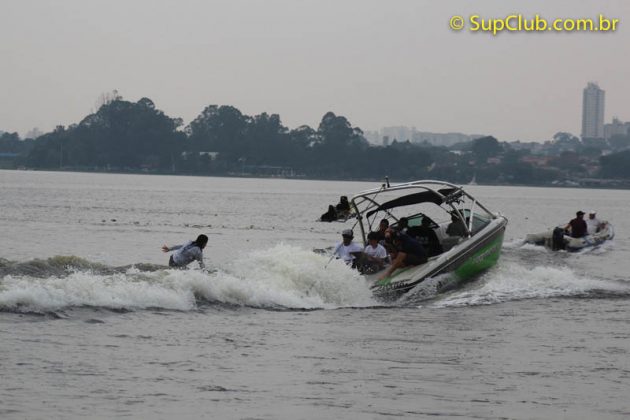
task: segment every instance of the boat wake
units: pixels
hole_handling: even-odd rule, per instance
[[[477,281],[432,303],[433,307],[450,307],[498,304],[506,302],[529,299],[562,298],[630,298],[630,284],[622,280],[598,279],[578,275],[568,267],[544,266],[528,267],[512,261],[503,261],[485,274]]]
[[[92,273],[106,275],[106,274],[123,273],[132,268],[142,271],[155,271],[169,268],[165,266],[143,263],[117,267],[113,267],[98,263],[92,262],[76,256],[56,256],[44,260],[36,259],[25,262],[14,262],[0,258],[0,278],[7,276],[28,276],[39,278],[67,276],[77,271],[88,271]]]
[[[138,310],[152,308],[186,311],[197,310],[205,305],[221,304],[276,309],[306,309],[373,306],[378,304],[373,300],[366,282],[355,271],[349,270],[341,261],[333,261],[327,265],[328,258],[297,247],[278,245],[269,249],[254,252],[241,256],[231,263],[212,271],[192,270],[173,270],[166,267],[146,264],[122,267],[111,267],[87,261],[77,257],[56,257],[45,260],[34,260],[22,263],[0,260],[0,311],[36,313],[48,313],[75,307],[90,307],[117,310]]]
[[[149,264],[115,267],[88,261],[75,256],[16,262],[0,259],[0,312],[48,314],[78,307],[128,311],[155,309],[194,311],[213,305],[261,308],[275,310],[354,308],[381,306],[373,297],[365,280],[354,270],[350,270],[339,260],[329,261],[327,256],[297,247],[281,244],[268,249],[247,253],[214,270],[174,270],[164,266]],[[423,282],[390,306],[428,306],[436,308],[498,304],[511,301],[565,297],[572,298],[630,298],[630,283],[622,280],[602,279],[577,274],[561,262],[577,256],[566,253],[561,259],[558,254],[550,253],[543,258],[539,251],[508,248],[497,265],[477,279],[463,285],[444,275]]]
[[[545,247],[532,244],[526,243],[524,238],[520,239],[516,239],[509,241],[504,242],[502,246],[503,250],[517,250],[522,249],[534,251],[545,252],[549,252]]]

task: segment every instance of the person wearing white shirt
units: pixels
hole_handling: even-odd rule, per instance
[[[201,269],[205,268],[203,260],[203,250],[208,242],[208,238],[206,235],[200,234],[195,241],[190,241],[183,245],[179,245],[171,246],[163,245],[162,250],[164,252],[177,251],[169,257],[169,267],[176,268],[183,268],[192,262],[197,260]]]
[[[387,251],[378,241],[379,236],[378,232],[370,232],[368,235],[368,244],[364,249],[364,253],[369,257],[373,257],[370,259],[376,259],[383,260],[387,258]]]
[[[364,248],[364,252],[362,264],[362,271],[370,273],[378,271],[382,269],[388,261],[388,257],[387,250],[379,242],[379,232],[370,232],[367,237],[368,241],[368,245]]]
[[[339,259],[342,259],[346,264],[350,265],[354,265],[356,258],[361,255],[363,251],[363,247],[358,244],[353,242],[353,232],[351,229],[347,229],[342,232],[342,242],[337,245],[333,254],[335,256]]]
[[[594,234],[598,232],[601,226],[601,222],[600,220],[596,218],[596,211],[592,209],[589,213],[589,216],[587,220],[586,218],[587,229],[587,233],[590,235]]]

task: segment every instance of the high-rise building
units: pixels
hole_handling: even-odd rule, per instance
[[[604,125],[604,129],[605,139],[608,140],[613,137],[619,135],[624,136],[629,133],[630,123],[626,122],[625,123],[621,121],[617,118],[613,117],[612,123]]]
[[[604,139],[604,123],[605,91],[599,88],[596,82],[589,82],[583,92],[583,104],[582,127],[582,139],[588,138],[593,139]]]

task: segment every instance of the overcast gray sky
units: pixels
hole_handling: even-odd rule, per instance
[[[246,114],[278,113],[289,128],[304,124],[316,126],[324,113],[332,109],[366,131],[393,125],[414,126],[423,131],[495,134],[501,140],[546,140],[558,131],[580,132],[582,90],[588,81],[597,81],[606,92],[606,121],[616,116],[630,121],[630,0],[524,0],[221,0],[1,0],[0,11],[0,130],[24,133],[36,126],[43,130],[79,121],[93,109],[100,94],[116,88],[125,99],[134,101],[144,96],[153,99],[159,109],[188,123],[208,104],[234,105]],[[452,14],[503,17],[511,13],[540,14],[548,18],[594,17],[601,14],[622,20],[616,33],[544,33],[487,35],[451,31],[447,25]]]

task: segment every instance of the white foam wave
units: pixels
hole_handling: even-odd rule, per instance
[[[376,305],[364,280],[356,273],[338,261],[333,261],[326,267],[327,258],[299,248],[283,245],[279,245],[267,250],[254,252],[243,256],[224,268],[212,273],[196,270],[164,270],[153,272],[143,272],[133,269],[115,275],[99,275],[84,271],[77,271],[66,277],[41,278],[9,276],[0,279],[0,310],[39,311],[52,311],[75,306],[88,306],[118,309],[140,309],[154,307],[177,310],[191,310],[197,308],[197,298],[231,304],[261,307],[304,308],[332,308],[344,306],[368,306]]]
[[[6,276],[2,281],[0,292],[0,309],[26,311],[54,311],[73,306],[84,306],[103,307],[113,309],[130,309],[156,307],[178,310],[188,310],[195,307],[195,300],[193,292],[177,281],[175,272],[170,271],[143,276],[130,272],[106,276],[93,274],[89,272],[76,272],[66,277],[35,278]]]
[[[518,248],[522,247],[525,243],[525,239],[523,238],[518,238],[510,241],[505,241],[502,246],[504,248],[512,249],[513,248]]]
[[[568,267],[557,267],[541,266],[530,268],[511,262],[506,264],[501,264],[488,272],[481,279],[464,290],[455,293],[434,304],[435,306],[442,307],[494,304],[516,300],[539,298],[566,297],[583,295],[596,290],[604,290],[612,292],[628,293],[630,290],[622,284],[616,282],[579,276]]]
[[[504,242],[502,246],[504,249],[515,250],[522,250],[542,252],[551,252],[545,246],[532,244],[533,243],[527,243],[524,238],[518,238],[520,239],[515,239],[508,242]]]
[[[552,252],[544,246],[532,244],[530,243],[522,243],[522,245],[518,246],[518,250],[523,250],[541,252],[546,252],[544,253]]]
[[[266,250],[255,251],[244,256],[224,270],[215,273],[211,282],[196,285],[196,290],[208,299],[229,303],[256,306],[279,306],[291,308],[332,308],[346,306],[370,306],[376,304],[364,279],[355,270],[349,270],[347,266],[340,261],[334,260],[326,266],[328,258],[296,247],[285,245],[278,245]]]

